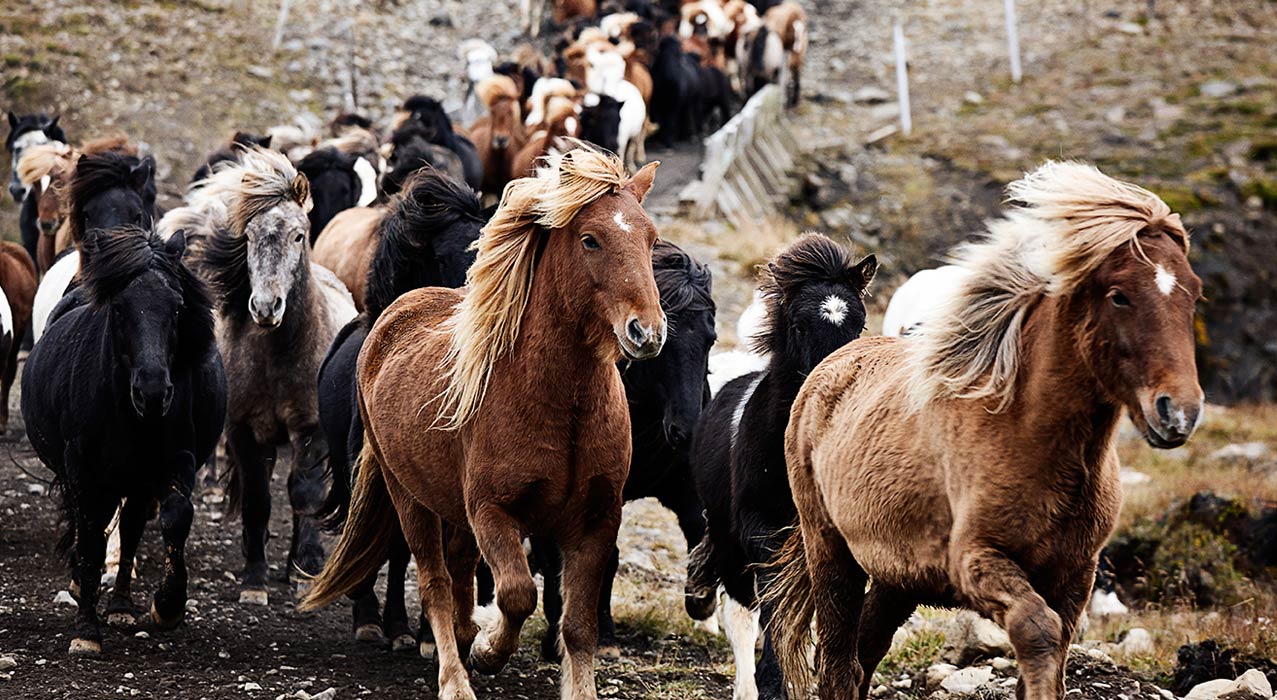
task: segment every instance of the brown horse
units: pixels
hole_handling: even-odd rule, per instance
[[[31,320],[33,303],[37,284],[37,274],[34,264],[26,250],[19,244],[3,240],[0,244],[0,289],[7,300],[11,316],[8,330],[12,332],[11,343],[0,356],[0,433],[7,427],[9,416],[9,394],[17,371],[19,350]]]
[[[919,604],[961,606],[989,617],[1007,630],[1018,657],[1020,700],[1060,700],[1069,645],[1092,588],[1098,555],[1116,522],[1122,498],[1114,436],[1124,407],[1150,446],[1169,449],[1185,443],[1200,420],[1203,400],[1194,360],[1193,314],[1202,286],[1187,262],[1188,236],[1177,216],[1156,195],[1078,163],[1048,163],[1009,187],[1009,197],[1023,205],[991,225],[988,240],[961,248],[957,262],[973,271],[961,289],[910,338],[873,337],[850,343],[823,361],[807,379],[794,405],[785,439],[788,470],[800,524],[773,565],[783,568],[773,597],[778,612],[770,630],[792,698],[804,696],[811,685],[807,651],[811,618],[816,617],[818,696],[824,700],[867,698],[873,671],[889,647],[893,632]]]
[[[313,252],[314,261],[333,272],[348,288],[359,312],[364,310],[367,273],[377,246],[377,234],[378,226],[388,210],[383,206],[350,208],[336,214],[316,239]]]
[[[579,104],[576,100],[557,96],[550,96],[546,103],[544,127],[531,135],[512,160],[512,172],[517,177],[528,177],[535,174],[535,167],[538,160],[545,156],[560,138],[573,138],[578,136],[580,123],[578,115]]]
[[[468,133],[476,148],[483,168],[482,190],[486,194],[499,195],[507,183],[516,176],[512,173],[513,161],[526,140],[520,106],[521,93],[513,80],[505,75],[494,75],[478,83],[475,88],[476,94],[488,110],[488,114],[480,118],[469,128]]]
[[[666,329],[650,260],[657,230],[640,205],[653,181],[655,162],[627,179],[619,159],[581,146],[550,158],[536,177],[514,180],[477,244],[477,258],[468,275],[468,292],[431,287],[407,293],[383,312],[364,344],[357,371],[366,437],[350,512],[342,537],[302,608],[323,606],[355,588],[384,561],[395,512],[417,562],[421,603],[437,643],[441,699],[474,698],[462,659],[481,672],[497,672],[516,650],[522,624],[536,607],[537,592],[522,545],[524,535],[554,536],[564,548],[563,698],[595,699],[594,656],[597,639],[597,603],[603,573],[615,543],[631,449],[628,410],[616,361],[654,357],[663,345]],[[493,570],[499,615],[481,630],[472,620],[474,570],[480,551]]]

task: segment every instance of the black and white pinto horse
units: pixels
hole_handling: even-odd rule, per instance
[[[492,212],[483,210],[475,193],[466,184],[429,168],[410,176],[401,193],[390,200],[388,212],[378,225],[377,246],[368,275],[365,311],[340,330],[320,368],[318,378],[320,420],[330,449],[329,463],[334,482],[321,512],[327,528],[339,533],[344,524],[354,476],[352,468],[363,445],[363,429],[358,407],[356,364],[364,340],[378,315],[403,293],[422,287],[459,287],[465,284],[466,274],[476,255],[471,247]],[[404,578],[410,554],[401,532],[396,527],[390,553],[384,616],[378,613],[379,602],[373,588],[375,574],[354,596],[353,615],[356,640],[380,642],[389,639],[396,650],[419,645],[409,628],[404,599]],[[428,624],[419,628],[429,635]]]
[[[10,158],[11,173],[8,189],[15,202],[20,202],[19,229],[23,246],[35,261],[40,232],[38,220],[38,202],[36,197],[27,197],[31,188],[24,184],[18,174],[18,166],[24,150],[33,146],[55,142],[66,144],[68,138],[58,123],[60,116],[48,117],[45,113],[19,116],[9,111],[8,116],[9,131],[4,144]]]
[[[622,494],[625,502],[653,496],[676,516],[689,548],[703,541],[705,521],[692,479],[689,454],[694,430],[711,393],[707,381],[709,353],[716,340],[711,274],[708,268],[673,243],[658,241],[653,250],[653,269],[670,334],[658,358],[624,363],[620,366],[630,413],[633,450],[629,474]],[[544,607],[548,625],[541,647],[543,658],[558,659],[559,624],[563,606],[561,587],[561,555],[552,540],[533,537],[533,551],[544,577]],[[602,583],[598,605],[599,655],[617,658],[620,654],[611,608],[611,593],[619,562],[619,550],[614,550]]]
[[[328,447],[319,426],[315,378],[325,352],[342,326],[356,315],[351,296],[333,274],[309,261],[309,222],[306,215],[311,202],[307,180],[281,153],[256,148],[246,151],[237,165],[218,169],[200,188],[202,209],[193,205],[170,212],[160,224],[161,233],[177,226],[196,228],[206,239],[196,267],[211,283],[217,299],[217,345],[226,361],[228,387],[227,447],[229,500],[241,510],[246,568],[241,588],[240,603],[264,605],[268,602],[266,549],[271,502],[270,483],[278,443],[292,444],[293,462],[287,483],[294,518],[288,569],[317,574],[325,560],[314,515],[323,501]]]
[[[74,591],[79,608],[69,649],[72,655],[95,655],[101,651],[102,633],[97,606],[106,546],[104,531],[120,503],[121,566],[107,610],[108,621],[133,625],[136,613],[131,597],[132,563],[145,527],[157,504],[166,557],[165,576],[154,596],[150,613],[157,626],[170,627],[183,620],[188,590],[184,550],[193,517],[191,494],[197,468],[207,460],[221,435],[226,409],[225,374],[213,340],[212,306],[203,285],[181,262],[186,240],[180,232],[165,242],[147,229],[128,226],[95,232],[86,242],[79,287],[66,298],[27,360],[22,381],[22,411],[31,443],[42,461],[55,473],[68,526],[58,547],[70,551]]]
[[[873,254],[856,263],[848,251],[821,234],[807,234],[779,254],[765,269],[760,285],[768,315],[763,330],[754,338],[755,350],[770,355],[766,370],[743,375],[724,385],[701,416],[692,444],[692,465],[696,489],[705,508],[708,530],[689,560],[686,607],[693,619],[704,619],[713,614],[720,582],[734,604],[752,610],[770,581],[755,568],[769,561],[781,543],[776,534],[793,523],[795,515],[784,456],[784,436],[792,403],[805,378],[825,356],[861,335],[866,316],[862,298],[878,267]],[[762,660],[754,674],[755,631],[740,629],[754,622],[747,612],[727,610],[726,627],[736,660],[736,698],[782,699],[782,679],[769,640],[764,641]],[[765,603],[760,610],[764,630],[772,612]]]

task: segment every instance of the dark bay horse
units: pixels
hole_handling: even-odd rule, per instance
[[[630,414],[632,457],[623,495],[625,502],[653,496],[676,516],[689,548],[701,542],[706,524],[692,478],[689,458],[691,439],[703,406],[709,402],[708,355],[716,340],[715,313],[710,270],[672,242],[658,241],[653,250],[653,271],[670,331],[660,356],[639,362],[622,361],[620,368]],[[562,610],[559,551],[550,539],[537,537],[532,544],[544,577],[544,606],[549,624],[541,646],[543,659],[558,659],[559,614]],[[605,573],[599,601],[599,656],[620,657],[620,650],[611,611],[611,594],[620,554],[614,549]]]
[[[876,256],[870,255],[857,263],[848,250],[820,234],[807,234],[781,252],[762,271],[760,287],[766,307],[764,330],[753,341],[755,351],[770,357],[766,370],[740,376],[723,386],[703,413],[693,441],[692,458],[696,489],[705,508],[708,530],[689,561],[687,608],[693,618],[702,619],[712,613],[720,582],[735,603],[747,609],[757,608],[756,591],[765,591],[771,581],[755,575],[755,565],[766,563],[784,539],[779,533],[793,521],[794,513],[786,476],[783,440],[792,401],[808,374],[821,360],[862,333],[866,316],[862,297],[877,271]],[[753,674],[755,638],[748,634],[742,642],[738,622],[729,613],[727,630],[736,655],[737,697],[781,698],[781,678],[770,643],[765,639],[761,664]],[[760,611],[764,626],[774,612],[765,604]]]
[[[630,454],[629,419],[617,361],[650,359],[659,352],[667,332],[650,263],[657,230],[640,205],[653,180],[655,162],[627,179],[620,159],[581,146],[550,158],[536,176],[513,181],[480,239],[466,294],[434,287],[407,293],[385,310],[370,332],[359,359],[360,407],[366,433],[350,513],[341,539],[302,607],[309,610],[355,590],[385,559],[396,516],[417,561],[421,601],[438,647],[440,698],[474,699],[463,656],[477,672],[498,672],[517,649],[522,624],[536,607],[537,592],[521,542],[526,534],[553,536],[564,548],[563,697],[578,700],[595,697],[594,654],[597,643],[597,605],[604,569],[615,545]],[[480,553],[493,569],[498,615],[481,628],[471,619],[474,603],[473,578]]]
[[[242,154],[239,164],[219,169],[201,184],[199,202],[210,203],[204,211],[192,206],[166,214],[163,227],[181,224],[197,226],[205,241],[197,267],[211,282],[217,300],[218,346],[226,362],[229,395],[227,429],[228,497],[241,510],[246,568],[240,596],[241,603],[263,605],[268,603],[266,549],[270,511],[270,480],[279,443],[291,444],[294,459],[287,483],[294,524],[287,571],[317,572],[324,563],[315,514],[323,499],[328,448],[319,428],[315,378],[325,351],[342,326],[356,315],[349,294],[333,275],[309,260],[308,181],[282,154],[254,147]]]
[[[29,355],[23,375],[22,410],[30,440],[41,460],[56,474],[68,527],[58,547],[70,551],[74,584],[79,610],[69,651],[72,655],[97,655],[103,638],[96,605],[106,546],[104,531],[121,501],[121,564],[107,612],[132,624],[135,614],[130,592],[133,560],[146,523],[157,503],[166,556],[164,578],[154,596],[150,615],[161,628],[178,624],[185,614],[187,575],[183,552],[194,514],[190,498],[197,468],[210,456],[221,434],[226,405],[225,376],[214,341],[210,301],[201,283],[182,264],[185,237],[179,233],[165,242],[147,230],[127,227],[96,231],[85,243],[77,304],[66,303]]]
[[[1078,163],[1048,163],[1008,187],[1009,200],[1020,204],[990,226],[988,238],[958,250],[955,262],[972,271],[955,296],[933,312],[909,338],[866,338],[840,349],[814,370],[796,399],[784,444],[799,524],[774,562],[780,573],[770,595],[776,612],[770,632],[792,696],[805,696],[812,686],[809,658],[812,617],[816,617],[818,696],[825,700],[867,699],[873,673],[897,628],[919,604],[969,607],[1006,628],[1018,659],[1020,700],[1063,699],[1066,658],[1078,620],[1090,596],[1099,553],[1116,523],[1122,498],[1114,436],[1124,408],[1151,447],[1166,449],[1185,444],[1202,417],[1203,397],[1195,368],[1194,307],[1202,288],[1187,259],[1189,240],[1181,221],[1157,195]]]
[[[460,287],[465,283],[466,273],[476,257],[471,247],[488,218],[474,192],[462,182],[428,168],[410,177],[401,193],[389,201],[387,213],[378,225],[375,253],[368,271],[364,311],[341,330],[321,364],[318,377],[319,415],[329,445],[332,486],[320,514],[330,529],[341,532],[349,506],[354,463],[363,445],[363,426],[359,416],[356,369],[359,352],[374,322],[384,309],[405,292],[424,287]],[[355,594],[352,612],[355,638],[363,641],[390,641],[395,650],[416,646],[420,641],[410,632],[404,600],[404,579],[410,554],[402,534],[396,526],[390,553],[384,616],[378,613],[379,602],[373,588],[376,570]]]

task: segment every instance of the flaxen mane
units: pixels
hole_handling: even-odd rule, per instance
[[[54,175],[56,170],[74,165],[74,150],[66,144],[59,142],[51,142],[28,147],[22,151],[22,157],[17,166],[18,176],[24,186],[31,187],[45,177]]]
[[[909,388],[912,406],[916,411],[935,398],[996,399],[996,411],[1004,410],[1012,399],[1019,360],[1021,330],[1030,311],[1041,298],[1069,294],[1121,245],[1130,245],[1143,258],[1137,236],[1148,229],[1163,231],[1188,250],[1188,235],[1179,219],[1160,198],[1139,186],[1110,178],[1091,166],[1073,162],[1049,162],[1007,187],[1010,200],[1021,203],[1002,219],[990,223],[986,239],[962,246],[953,254],[953,262],[974,272],[954,297],[939,307],[909,342]]]
[[[614,155],[604,154],[578,141],[570,151],[547,155],[535,176],[513,180],[504,189],[501,203],[476,243],[477,257],[466,278],[469,291],[445,326],[451,333],[451,346],[447,356],[449,384],[440,397],[442,404],[436,426],[446,430],[458,430],[474,415],[483,399],[492,367],[497,360],[512,350],[519,335],[521,321],[531,293],[540,231],[558,229],[567,225],[583,208],[605,194],[618,192],[626,179],[623,163]]]

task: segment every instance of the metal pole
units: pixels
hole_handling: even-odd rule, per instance
[[[291,0],[281,0],[280,10],[277,19],[272,45],[273,50],[278,50],[282,40],[282,37],[287,20],[289,9],[291,4]]]
[[[901,132],[906,136],[910,135],[912,128],[907,69],[907,60],[904,35],[901,23],[897,21],[894,25],[893,31],[896,62],[896,71],[898,87],[898,99],[900,111]]]
[[[1016,17],[1015,0],[1004,0],[1008,47],[1012,78],[1013,82],[1020,83],[1022,77],[1021,60]]]

